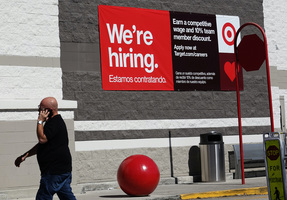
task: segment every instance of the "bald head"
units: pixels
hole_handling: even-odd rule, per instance
[[[53,97],[47,97],[43,99],[40,104],[41,109],[51,109],[53,111],[53,115],[56,115],[58,112],[58,105],[57,100]]]

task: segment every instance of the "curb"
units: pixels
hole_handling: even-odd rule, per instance
[[[230,196],[234,196],[253,195],[267,195],[268,193],[268,191],[267,187],[253,187],[255,188],[250,188],[234,189],[230,190],[214,191],[200,193],[182,194],[180,195],[182,200],[196,199],[207,198],[225,197]]]

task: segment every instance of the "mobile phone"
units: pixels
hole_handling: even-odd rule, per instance
[[[49,113],[48,118],[50,119],[53,115],[53,111],[51,109],[47,109]]]

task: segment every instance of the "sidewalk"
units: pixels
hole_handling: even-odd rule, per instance
[[[99,183],[79,185],[73,186],[73,191],[77,199],[78,200],[181,200],[196,199],[213,198],[218,197],[222,199],[227,196],[248,195],[268,195],[266,177],[257,177],[255,178],[245,178],[245,183],[243,186],[241,179],[227,179],[226,182],[198,182],[194,183],[186,181],[179,181],[179,184],[176,184],[168,182],[159,184],[155,191],[148,196],[140,197],[132,197],[125,194],[119,187],[116,182]],[[17,198],[15,195],[15,191],[7,195],[0,193],[0,200],[33,200],[35,199],[34,195],[36,194],[37,188],[35,188],[28,192],[30,198],[20,198],[26,195],[21,190],[17,191]],[[55,195],[53,200],[58,200],[57,196]]]
[[[127,195],[119,188],[111,188],[107,190],[89,191],[84,194],[77,194],[76,196],[78,200],[137,200],[171,200],[192,199],[203,198],[222,197],[226,196],[247,195],[245,194],[254,195],[263,195],[268,194],[267,188],[266,177],[258,177],[256,178],[249,178],[245,179],[245,183],[246,184],[242,185],[241,179],[234,179],[226,180],[226,182],[214,182],[183,184],[159,185],[153,193],[148,196],[142,197],[131,197]]]

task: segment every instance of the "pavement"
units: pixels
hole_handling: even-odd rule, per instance
[[[183,200],[194,199],[215,198],[231,196],[246,195],[267,195],[268,193],[266,177],[259,177],[255,178],[245,178],[245,184],[242,184],[242,179],[229,179],[224,182],[204,182],[188,183],[172,184],[164,185],[162,184],[157,186],[157,188],[150,195],[141,197],[132,197],[125,194],[121,189],[117,187],[104,190],[89,191],[85,191],[85,193],[76,195],[78,200],[124,200],[128,199],[129,200]]]
[[[200,199],[216,198],[221,199],[230,196],[259,195],[268,195],[266,177],[245,178],[245,184],[242,184],[242,179],[228,179],[224,182],[194,182],[189,180],[189,176],[187,179],[183,178],[177,180],[178,184],[173,183],[166,181],[161,181],[157,187],[150,195],[146,196],[136,197],[130,196],[124,193],[120,188],[116,182],[112,182],[88,184],[72,186],[74,194],[78,200],[177,200]],[[34,194],[36,194],[36,190],[29,192],[29,198],[20,198],[20,190],[16,198],[14,195],[10,196],[9,194],[5,195],[0,193],[0,200],[35,200]],[[55,195],[53,200],[58,200],[57,196]]]

